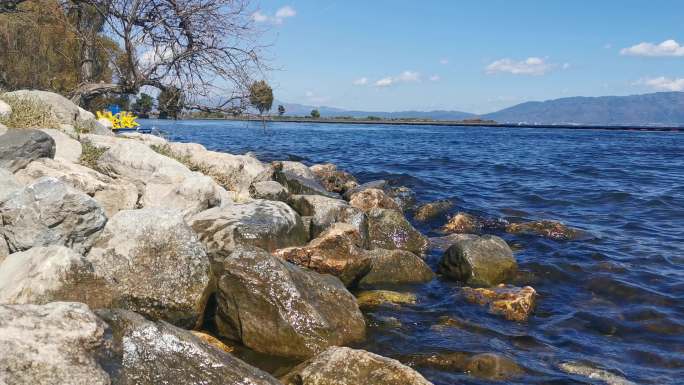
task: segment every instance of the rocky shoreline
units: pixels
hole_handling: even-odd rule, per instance
[[[0,128],[0,351],[11,353],[0,356],[0,384],[289,384],[293,385],[356,384],[430,384],[413,366],[442,366],[495,380],[521,376],[525,369],[494,353],[456,359],[446,357],[394,359],[351,348],[366,339],[365,308],[415,302],[415,295],[387,290],[397,285],[427,283],[437,275],[463,283],[462,296],[468,301],[488,307],[491,313],[514,322],[525,322],[535,309],[536,290],[512,286],[518,267],[512,250],[502,238],[484,234],[489,227],[564,240],[578,236],[577,232],[553,221],[503,225],[460,212],[443,225],[445,237],[430,240],[408,221],[404,212],[413,212],[415,220],[431,220],[444,214],[451,206],[443,200],[415,208],[415,198],[409,188],[391,186],[381,180],[360,185],[354,176],[330,164],[308,166],[290,161],[263,163],[253,156],[213,152],[196,143],[175,143],[156,136],[136,133],[115,136],[86,112],[59,95],[34,91],[19,92],[47,106],[59,125],[38,129]],[[270,374],[242,360],[234,349],[290,361],[292,365]],[[433,272],[424,259],[428,248],[445,250],[437,272]],[[0,100],[0,117],[12,114],[11,107]]]

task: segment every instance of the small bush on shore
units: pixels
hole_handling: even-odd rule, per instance
[[[98,147],[94,145],[88,141],[82,141],[82,153],[79,160],[79,163],[94,170],[99,171],[97,163],[100,158],[107,149],[103,147]]]
[[[50,106],[35,98],[29,97],[4,96],[0,99],[9,104],[12,109],[12,113],[6,118],[0,118],[0,122],[10,128],[22,129],[25,128],[55,128],[59,127],[59,122],[56,118]]]

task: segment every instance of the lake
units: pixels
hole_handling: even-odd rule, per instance
[[[513,244],[522,275],[520,283],[532,285],[539,294],[534,315],[525,323],[512,322],[488,313],[486,308],[468,303],[459,295],[459,284],[440,277],[427,284],[404,289],[417,293],[418,303],[398,309],[382,308],[367,315],[371,321],[395,316],[402,326],[389,328],[378,322],[371,323],[368,341],[359,347],[400,360],[410,355],[459,351],[471,353],[494,352],[513,358],[527,373],[509,383],[590,383],[587,378],[567,374],[558,368],[560,362],[573,361],[599,366],[639,384],[676,384],[684,379],[684,134],[625,131],[543,129],[269,123],[264,131],[262,124],[230,121],[178,121],[142,120],[143,126],[162,129],[170,140],[200,143],[212,150],[238,154],[250,151],[263,161],[292,159],[308,164],[332,162],[364,182],[382,178],[415,190],[419,203],[448,198],[457,203],[452,212],[463,211],[485,217],[511,221],[553,219],[584,231],[589,235],[577,241],[556,241],[535,236],[492,232]],[[491,384],[464,374],[417,367],[434,384]],[[414,224],[427,235],[435,237],[446,218],[426,224]],[[428,263],[435,269],[441,253],[430,251]],[[445,317],[455,320],[458,326],[438,327]]]

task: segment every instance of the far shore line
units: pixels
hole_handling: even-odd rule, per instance
[[[635,125],[586,125],[564,124],[539,124],[517,123],[504,123],[438,120],[407,120],[367,119],[346,119],[324,118],[280,117],[275,118],[271,117],[266,117],[265,122],[271,122],[336,124],[369,125],[402,125],[425,126],[466,127],[518,128],[540,128],[563,129],[602,130],[648,131],[671,132],[684,132],[684,126],[657,126]],[[237,117],[235,118],[187,118],[183,120],[217,120],[261,122],[263,119],[256,117]]]

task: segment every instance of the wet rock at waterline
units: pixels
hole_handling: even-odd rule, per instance
[[[197,236],[185,222],[180,211],[163,209],[123,210],[111,218],[101,235],[88,254],[86,259],[92,264],[94,272],[104,283],[111,296],[111,302],[108,307],[118,307],[138,312],[154,319],[161,319],[182,327],[192,328],[201,322],[207,300],[213,289],[213,280],[210,274],[209,260],[204,246],[199,241]]]
[[[440,201],[432,202],[421,205],[417,207],[414,214],[414,218],[418,221],[422,222],[426,222],[437,218],[447,213],[447,211],[453,207],[454,203],[449,200],[442,200]]]
[[[428,282],[434,278],[434,274],[428,265],[421,258],[410,252],[403,250],[395,250],[376,249],[366,252],[370,260],[370,269],[358,282],[359,288],[368,288],[399,284],[412,284]]]
[[[397,306],[416,303],[417,299],[416,295],[411,293],[390,291],[391,290],[367,290],[356,293],[357,301],[360,307],[365,308],[384,305]]]
[[[7,129],[4,134],[0,135],[0,167],[5,168],[12,172],[15,172],[25,167],[31,162],[40,158],[54,158],[55,154],[55,141],[47,134],[41,131],[33,129]]]
[[[257,248],[235,248],[232,253],[222,255],[222,272],[218,284],[218,309],[216,319],[219,332],[223,337],[237,341],[258,352],[293,358],[308,358],[333,345],[345,345],[363,340],[365,336],[365,321],[352,294],[348,292],[339,279],[329,275],[323,275],[301,268]]]
[[[450,247],[460,241],[468,239],[474,239],[478,237],[478,235],[472,234],[450,234],[445,236],[439,237],[433,237],[429,238],[429,248],[433,250],[444,252]]]
[[[371,257],[366,250],[362,249],[363,241],[358,231],[354,226],[343,223],[335,223],[318,237],[305,246],[301,247],[293,247],[276,250],[273,254],[296,265],[308,268],[323,274],[330,274],[338,277],[347,286],[370,271]]]
[[[534,309],[536,300],[536,292],[531,286],[526,286],[522,288],[502,284],[495,287],[489,288],[475,288],[465,287],[460,290],[467,301],[483,305],[488,305],[491,313],[504,316],[508,320],[521,322],[526,321]]]
[[[581,236],[582,232],[565,225],[559,222],[553,221],[544,220],[540,221],[519,223],[511,223],[506,228],[506,232],[514,234],[520,234],[537,235],[556,240],[572,240]]]
[[[287,202],[289,194],[286,188],[279,183],[275,181],[260,181],[252,184],[249,189],[250,196],[255,199],[259,199],[279,201]]]
[[[364,211],[362,212],[367,212],[374,208],[387,209],[401,211],[400,206],[390,197],[383,191],[379,189],[370,188],[357,193],[353,194],[349,202],[352,206]]]
[[[296,162],[274,162],[274,179],[286,187],[291,194],[310,195],[321,195],[333,198],[340,198],[339,194],[330,192],[316,179],[314,174],[303,164]]]
[[[127,384],[221,385],[226,384],[275,385],[280,383],[269,374],[247,364],[189,331],[181,329],[162,321],[152,322],[133,312],[121,310],[104,310],[97,313],[109,324],[108,345],[111,350],[104,359],[107,366],[113,368],[112,378],[114,383]]]
[[[443,226],[441,230],[446,233],[464,234],[468,234],[477,233],[482,229],[483,225],[478,218],[466,213],[459,212],[450,218],[448,222]]]
[[[388,358],[362,350],[340,347],[331,347],[310,360],[299,365],[281,378],[282,384],[289,385],[389,385],[432,385],[421,374],[393,359]]]
[[[591,380],[599,380],[608,385],[635,385],[637,384],[621,376],[600,368],[594,367],[594,366],[577,362],[562,362],[557,366],[563,371],[570,374],[586,377]]]
[[[309,239],[300,216],[286,204],[282,202],[262,200],[255,200],[250,202],[213,208],[202,212],[191,218],[190,222],[193,230],[199,234],[201,241],[207,246],[209,253],[229,252],[241,245],[249,245],[259,247],[269,251],[287,247],[303,245]]]
[[[510,248],[503,239],[489,234],[475,238],[465,239],[457,242],[446,250],[439,264],[439,270],[442,274],[471,286],[492,286],[512,279],[517,271],[517,264]]]
[[[318,180],[328,191],[336,193],[343,194],[347,191],[358,186],[358,182],[354,176],[347,172],[340,170],[338,170],[336,165],[329,163],[324,164],[319,164],[311,166],[310,169]]]
[[[62,245],[69,247],[80,253],[86,252],[98,236],[107,221],[104,211],[97,201],[87,195],[68,186],[55,178],[45,177],[39,179],[22,189],[15,192],[0,204],[0,215],[3,225],[0,229],[0,236],[4,237],[9,247],[10,252],[23,251],[35,246]]]
[[[428,248],[428,240],[406,220],[402,212],[394,210],[374,208],[367,213],[368,217],[369,238],[371,248],[394,249],[400,249],[412,252],[417,255],[422,256]]]
[[[95,351],[102,345],[105,325],[86,305],[80,303],[54,302],[46,305],[0,305],[0,372],[0,383],[16,385],[50,385],[59,384],[82,385],[110,385],[110,379],[108,375],[98,363]]]

